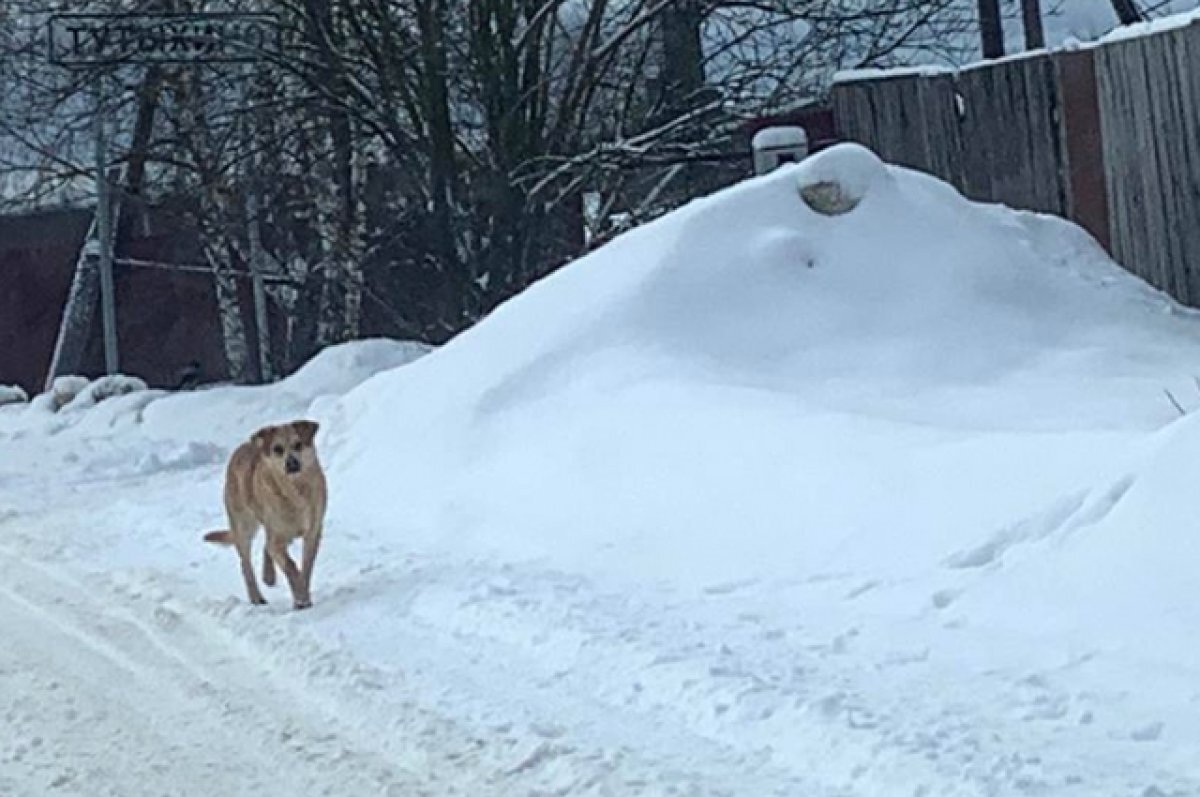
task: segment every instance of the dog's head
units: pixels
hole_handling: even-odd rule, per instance
[[[297,476],[315,467],[317,463],[314,441],[319,425],[315,422],[302,420],[282,425],[266,427],[258,431],[252,436],[252,440],[268,467],[275,468],[277,472],[289,476]]]

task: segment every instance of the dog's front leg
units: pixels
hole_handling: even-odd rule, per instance
[[[276,582],[276,573],[273,560],[268,549],[268,544],[264,541],[263,551],[262,578],[265,584],[270,587],[274,586]]]
[[[316,556],[319,550],[323,531],[321,522],[317,522],[314,527],[303,537],[303,548],[301,574],[305,588],[305,592],[311,596],[311,585]]]
[[[251,560],[251,550],[250,541],[244,536],[235,536],[235,545],[240,561],[241,569],[247,591],[248,599],[253,604],[260,605],[267,604],[259,589]]]

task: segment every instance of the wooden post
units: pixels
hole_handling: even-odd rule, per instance
[[[97,219],[96,226],[98,249],[97,253],[103,328],[105,366],[107,374],[116,374],[119,369],[118,346],[115,307],[115,288],[113,274],[113,233],[111,195],[108,183],[107,166],[107,138],[104,87],[106,77],[101,75],[96,79],[95,145],[97,206]]]

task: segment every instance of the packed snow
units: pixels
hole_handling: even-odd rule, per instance
[[[4,405],[26,403],[29,399],[27,392],[21,387],[17,385],[6,385],[0,384],[0,406]]]
[[[354,794],[1119,795],[1180,795],[1200,792],[1200,544],[1192,526],[1200,508],[1200,418],[1178,412],[1200,406],[1200,318],[1119,269],[1082,230],[1060,220],[968,202],[945,184],[846,144],[709,197],[629,233],[543,280],[440,349],[376,340],[329,349],[292,377],[270,386],[120,394],[75,412],[46,413],[46,399],[0,408],[0,633],[19,642],[0,653],[0,794],[232,794],[282,777],[302,793]],[[332,498],[310,612],[290,612],[285,587],[268,591],[268,608],[247,606],[233,555],[201,544],[201,533],[222,526],[221,475],[228,452],[258,426],[297,417],[315,418]],[[827,217],[805,204],[803,187],[832,182],[858,202],[849,212]]]

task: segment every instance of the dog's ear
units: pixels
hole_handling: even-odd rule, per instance
[[[251,437],[251,441],[261,453],[266,453],[268,450],[276,431],[275,427],[265,427],[255,432]]]
[[[293,422],[292,427],[300,438],[303,443],[307,445],[312,445],[320,425],[313,421],[303,420]]]

